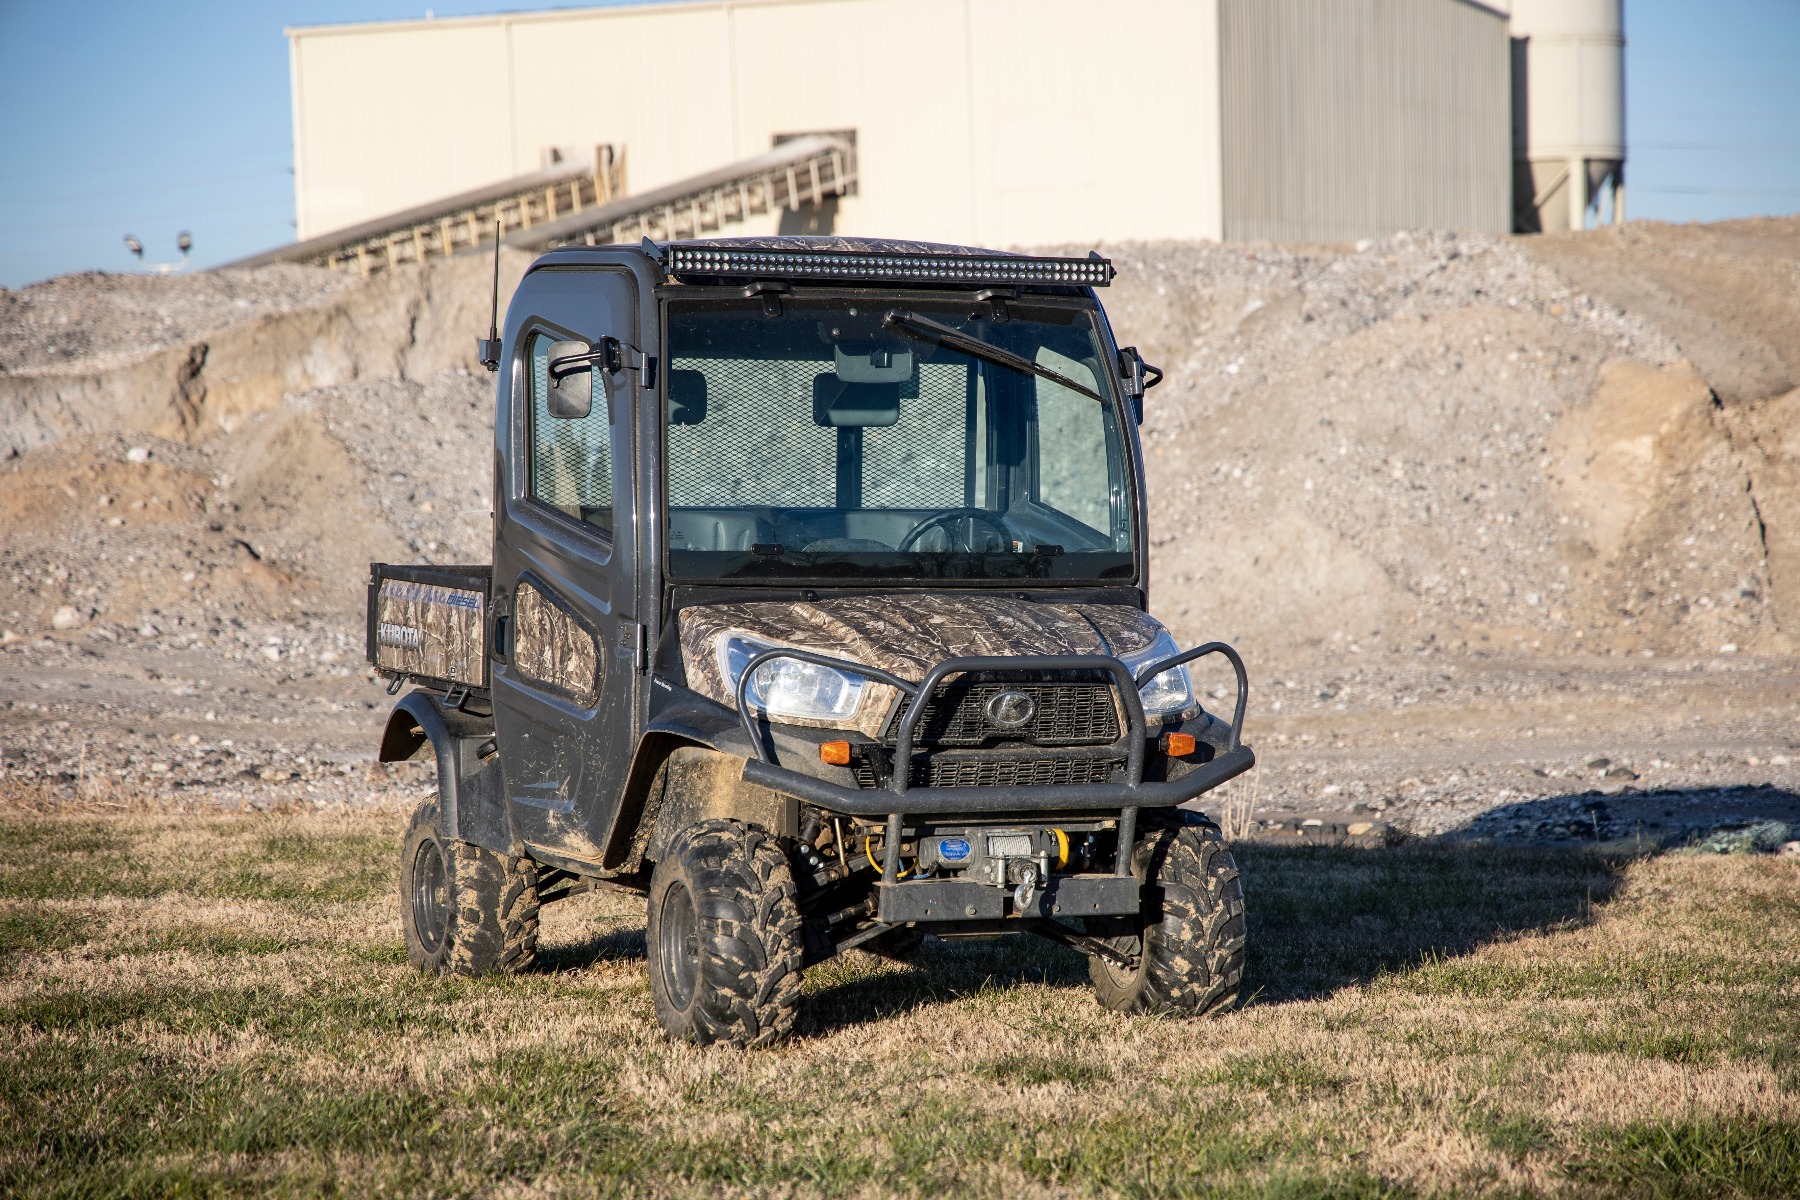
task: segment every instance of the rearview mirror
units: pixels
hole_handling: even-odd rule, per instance
[[[822,373],[814,377],[813,390],[815,424],[826,427],[891,427],[897,423],[899,414],[900,383],[848,383],[834,373]]]
[[[546,404],[549,417],[560,419],[580,419],[591,415],[595,376],[594,366],[601,354],[583,340],[566,340],[551,343],[548,352]]]

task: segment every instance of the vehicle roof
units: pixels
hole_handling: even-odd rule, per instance
[[[918,287],[1020,287],[1042,294],[1085,294],[1090,287],[1107,285],[1115,271],[1110,261],[1092,252],[1085,258],[1037,256],[919,240],[825,235],[768,236],[654,241],[646,237],[638,245],[570,246],[546,252],[532,267],[613,261],[624,255],[652,262],[671,282],[702,284],[749,278],[771,278],[815,286],[878,284]]]
[[[776,252],[818,252],[951,256],[1022,257],[1015,252],[913,240],[825,235],[781,235],[777,236],[700,239],[691,239],[661,243],[666,248],[707,248],[757,250]]]

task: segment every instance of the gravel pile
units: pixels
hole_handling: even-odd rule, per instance
[[[136,360],[165,347],[183,344],[233,325],[311,307],[361,285],[361,281],[346,274],[292,266],[275,266],[249,271],[212,271],[165,277],[85,272],[57,278],[16,290],[0,288],[0,374],[49,369],[100,370]]]
[[[1116,331],[1168,371],[1143,425],[1151,499],[1153,607],[1187,640],[1226,636],[1262,662],[1353,663],[1358,655],[1479,650],[1685,654],[1775,649],[1768,571],[1746,474],[1673,340],[1642,320],[1566,283],[1510,240],[1451,234],[1403,235],[1339,250],[1168,243],[1111,247],[1120,276],[1106,298]],[[301,630],[356,630],[369,560],[485,561],[489,534],[493,377],[463,368],[408,374],[407,363],[446,360],[461,275],[444,274],[369,310],[405,328],[364,328],[363,340],[412,348],[354,366],[354,379],[290,393],[186,441],[127,434],[65,436],[0,466],[0,576],[14,588],[0,621],[16,638],[56,631],[56,614],[72,608],[82,625],[217,638],[270,621]],[[293,312],[306,329],[324,301],[370,283],[316,270],[276,268],[171,278],[78,275],[0,296],[0,356],[12,367],[68,360],[99,371],[116,346],[173,343],[210,327]],[[1642,478],[1585,477],[1637,435],[1593,424],[1607,404],[1626,415],[1687,386],[1667,429],[1654,430]]]
[[[1643,322],[1569,286],[1504,239],[1439,234],[1397,237],[1347,252],[1181,245],[1113,247],[1121,278],[1108,298],[1115,330],[1168,370],[1168,383],[1149,394],[1145,426],[1158,605],[1188,639],[1222,635],[1239,639],[1266,657],[1392,649],[1495,647],[1556,650],[1601,645],[1618,650],[1708,651],[1749,641],[1769,629],[1761,547],[1741,468],[1718,429],[1662,466],[1661,495],[1633,529],[1653,535],[1615,565],[1595,549],[1596,533],[1569,508],[1564,479],[1575,469],[1558,433],[1606,381],[1608,364],[1638,363],[1648,377],[1684,369],[1676,345]],[[1703,543],[1657,544],[1658,521]]]

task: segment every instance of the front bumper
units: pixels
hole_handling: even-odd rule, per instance
[[[876,920],[888,924],[947,921],[995,921],[1008,917],[1007,907],[1015,892],[976,881],[957,879],[925,879],[878,884]],[[1009,915],[1020,918],[1055,918],[1136,914],[1141,908],[1141,887],[1132,875],[1052,875],[1043,889],[1036,892],[1025,908]]]
[[[742,779],[847,816],[882,817],[897,811],[949,815],[1015,812],[1067,812],[1175,806],[1194,799],[1252,768],[1256,762],[1252,748],[1242,745],[1224,752],[1177,779],[1165,782],[996,787],[911,788],[899,795],[891,788],[860,788],[844,786],[756,759],[746,760]]]
[[[901,813],[956,814],[1118,810],[1128,818],[1121,830],[1133,825],[1138,808],[1178,806],[1249,770],[1255,763],[1254,751],[1240,742],[1247,701],[1247,676],[1240,656],[1226,643],[1213,642],[1144,666],[1135,676],[1115,657],[1089,655],[951,658],[937,663],[917,686],[879,669],[810,651],[777,648],[764,652],[747,663],[737,685],[737,711],[755,756],[746,760],[742,779],[849,816],[886,817],[897,826]],[[1118,782],[1016,786],[912,787],[907,769],[895,770],[886,786],[873,788],[847,786],[771,763],[767,725],[759,728],[745,697],[750,679],[763,663],[785,656],[877,679],[913,698],[896,732],[895,763],[911,763],[918,724],[927,706],[920,699],[933,695],[949,676],[982,673],[1047,679],[1074,674],[1111,676],[1125,707],[1126,728],[1115,748],[1125,764],[1124,780]],[[1235,669],[1237,693],[1233,719],[1212,759],[1167,782],[1143,780],[1148,728],[1137,689],[1161,673],[1213,653],[1224,655]]]

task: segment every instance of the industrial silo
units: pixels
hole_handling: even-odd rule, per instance
[[[1611,186],[1613,221],[1624,218],[1624,97],[1622,0],[1512,0],[1511,19],[1513,66],[1515,227],[1521,232],[1581,229],[1589,209],[1597,209],[1604,190]]]

